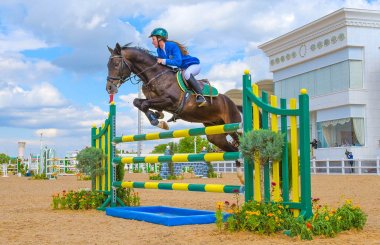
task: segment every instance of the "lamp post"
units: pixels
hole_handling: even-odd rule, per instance
[[[42,174],[43,168],[43,158],[42,154],[43,156],[42,151],[42,137],[43,133],[41,131],[40,136],[40,160],[39,158],[40,162],[39,167],[37,172],[39,173],[37,174]]]
[[[196,140],[196,136],[194,136],[194,153],[198,153],[196,151],[197,144]]]

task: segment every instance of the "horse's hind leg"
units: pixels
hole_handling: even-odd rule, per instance
[[[239,151],[238,147],[234,144],[232,144],[226,139],[227,134],[220,134],[216,135],[207,135],[207,139],[212,143],[218,147],[222,150],[228,152],[235,152]],[[236,160],[235,162],[237,174],[237,176],[241,184],[244,184],[244,180],[243,173],[241,168],[241,164],[239,160]]]
[[[226,134],[218,134],[216,135],[207,135],[207,139],[212,143],[218,147],[222,150],[228,152],[237,152],[239,148],[229,142],[226,137],[228,135]]]

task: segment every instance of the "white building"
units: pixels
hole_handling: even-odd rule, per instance
[[[380,155],[380,11],[352,9],[343,8],[337,11],[259,46],[269,58],[275,86],[275,94],[282,98],[297,98],[301,88],[306,88],[310,97],[310,121],[311,139],[319,139],[318,149],[314,151],[315,159],[337,159],[345,157],[344,153],[346,149],[353,152],[354,158],[374,158]]]

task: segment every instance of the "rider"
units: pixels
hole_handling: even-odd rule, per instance
[[[191,87],[196,93],[196,102],[198,105],[198,107],[206,106],[207,102],[202,93],[202,91],[197,81],[194,76],[199,74],[201,67],[199,59],[195,57],[189,55],[186,47],[178,42],[172,41],[168,41],[168,32],[163,28],[155,28],[151,33],[150,38],[152,38],[152,43],[157,50],[158,57],[156,61],[160,64],[177,67],[184,70],[184,76],[186,80]]]

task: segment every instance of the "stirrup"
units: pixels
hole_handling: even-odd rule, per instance
[[[203,107],[207,105],[208,103],[204,96],[200,94],[197,94],[196,97],[196,102],[198,105],[198,107]]]

